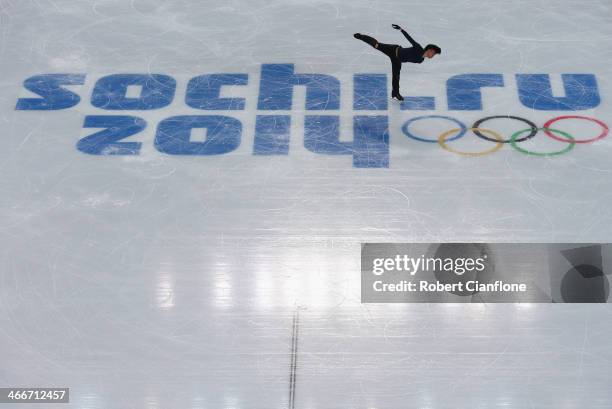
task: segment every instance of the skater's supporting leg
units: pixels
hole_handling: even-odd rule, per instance
[[[393,58],[391,59],[392,67],[392,96],[394,96],[398,97],[398,99],[402,100],[401,96],[399,93],[399,86],[401,66],[401,62],[398,60]]]

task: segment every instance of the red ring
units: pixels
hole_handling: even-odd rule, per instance
[[[550,125],[555,122],[562,119],[585,119],[596,123],[600,125],[603,129],[602,133],[598,136],[594,138],[583,140],[575,140],[575,143],[589,143],[603,138],[607,136],[609,131],[608,125],[601,121],[597,119],[589,117],[583,116],[568,115],[564,116],[561,116],[551,119],[544,124],[543,128],[550,128]],[[545,130],[546,135],[556,140],[569,143],[573,141],[568,140],[561,137],[554,135],[550,130]]]

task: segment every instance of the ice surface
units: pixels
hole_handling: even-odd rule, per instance
[[[612,238],[612,146],[609,139],[579,146],[566,156],[539,158],[522,155],[508,146],[487,157],[461,157],[402,135],[405,120],[424,114],[452,115],[468,124],[487,115],[520,115],[539,123],[568,112],[539,112],[519,104],[514,74],[551,74],[553,92],[562,94],[561,74],[596,74],[602,104],[580,113],[610,123],[612,16],[609,1],[376,1],[223,1],[135,0],[129,1],[1,0],[0,5],[0,275],[0,386],[54,386],[71,388],[71,409],[252,409],[256,408],[341,409],[612,408],[612,311],[608,305],[360,305],[359,256],[360,242],[463,241],[518,242],[609,242]],[[334,75],[342,84],[340,115],[343,141],[352,140],[352,77],[358,73],[390,74],[388,59],[352,36],[355,31],[370,34],[382,42],[407,44],[390,23],[402,24],[419,42],[440,44],[444,54],[420,65],[403,65],[401,87],[405,96],[436,96],[436,111],[403,110],[393,102],[386,111],[366,111],[362,114],[389,115],[390,159],[389,168],[353,168],[350,155],[331,156],[312,153],[302,146],[305,89],[296,87],[292,114],[290,155],[256,156],[252,154],[261,64],[294,64],[296,72]],[[166,109],[126,113],[143,117],[151,126],[131,139],[143,142],[140,156],[90,156],[76,150],[75,144],[92,130],[82,129],[84,115],[118,114],[91,107],[89,100],[96,79],[115,73],[163,73],[177,79],[176,98]],[[241,147],[226,155],[185,157],[162,154],[153,147],[155,125],[169,116],[210,114],[184,105],[185,88],[189,78],[206,73],[247,73],[249,86],[224,88],[223,95],[247,98],[245,111],[215,112],[241,119],[243,131]],[[86,73],[85,85],[69,87],[83,98],[75,108],[55,111],[15,111],[16,99],[34,96],[21,85],[29,76],[48,73]],[[453,74],[500,73],[508,86],[483,90],[483,111],[449,112],[446,107],[446,82]],[[562,129],[582,137],[593,137],[600,129],[588,122],[567,121]],[[437,121],[414,123],[414,130],[435,139],[449,124]],[[499,120],[488,124],[505,135],[517,128],[515,123]],[[483,149],[474,135],[457,149]],[[292,341],[293,321],[299,313],[298,343]],[[296,356],[293,383],[291,379],[292,351]],[[534,148],[559,148],[550,141]]]

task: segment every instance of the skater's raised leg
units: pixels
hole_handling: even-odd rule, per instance
[[[396,50],[398,46],[394,44],[392,44],[378,43],[378,45],[377,49],[386,55],[393,60],[397,60],[396,51]]]
[[[374,38],[363,34],[357,33],[353,35],[355,38],[363,41],[375,48],[378,48],[378,41]]]
[[[386,55],[391,58],[396,58],[396,50],[398,45],[394,44],[390,44],[380,43],[374,38],[360,33],[355,33],[354,37],[363,41],[382,52]]]

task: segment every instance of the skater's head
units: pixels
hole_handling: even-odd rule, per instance
[[[441,48],[436,45],[432,44],[428,44],[424,49],[425,52],[424,52],[423,56],[430,59],[431,58],[437,54],[441,54]]]

